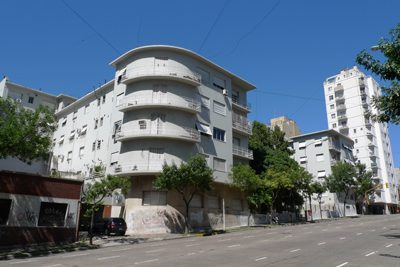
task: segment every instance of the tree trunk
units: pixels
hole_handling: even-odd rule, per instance
[[[93,243],[93,230],[94,214],[94,204],[92,207],[92,208],[91,224],[90,225],[90,245],[94,244]]]
[[[250,220],[251,212],[249,208],[248,213],[248,225],[247,225],[249,228],[250,224]]]
[[[320,213],[321,221],[323,219],[322,216],[322,211],[321,202],[321,198],[319,201],[319,205]]]
[[[186,207],[185,222],[185,234],[188,235],[189,233],[189,203],[186,203]]]
[[[345,197],[344,204],[344,217],[346,217],[346,199]]]
[[[313,215],[312,210],[311,199],[311,195],[309,195],[310,209],[311,218],[311,222],[313,222]]]

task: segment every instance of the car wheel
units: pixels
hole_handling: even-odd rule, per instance
[[[108,236],[110,234],[109,229],[105,229],[104,234]]]
[[[125,235],[125,231],[120,233],[122,234],[120,235],[124,236]]]

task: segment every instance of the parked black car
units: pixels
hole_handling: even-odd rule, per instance
[[[120,218],[102,218],[101,220],[93,225],[93,233],[102,233],[106,235],[110,235],[112,233],[123,235],[125,235],[125,233],[127,229],[127,225],[124,219]]]

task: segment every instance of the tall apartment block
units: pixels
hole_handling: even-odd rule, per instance
[[[248,149],[248,138],[252,133],[251,124],[246,115],[251,112],[250,104],[246,100],[247,92],[257,87],[195,53],[185,49],[169,46],[147,46],[131,50],[109,64],[115,68],[115,79],[101,86],[57,113],[59,127],[54,136],[52,168],[67,177],[75,177],[88,178],[95,165],[103,165],[106,174],[118,175],[131,177],[132,189],[127,196],[114,195],[111,203],[107,203],[108,210],[103,213],[109,216],[123,216],[128,224],[128,234],[141,233],[167,232],[182,226],[179,213],[184,214],[184,204],[179,194],[174,191],[154,191],[151,186],[157,174],[161,172],[163,163],[180,163],[199,153],[205,156],[209,167],[213,169],[216,180],[213,186],[215,190],[206,194],[196,194],[191,202],[190,219],[192,228],[222,228],[222,211],[225,207],[226,227],[247,224],[246,202],[242,193],[226,185],[231,167],[239,163],[246,164],[253,158],[252,151]]]
[[[389,135],[388,127],[386,123],[377,123],[365,117],[365,111],[370,110],[374,113],[378,112],[371,104],[371,100],[373,96],[380,96],[382,93],[379,85],[372,77],[364,75],[361,70],[355,66],[351,69],[342,70],[338,75],[327,78],[324,83],[324,87],[327,115],[329,129],[333,129],[351,138],[354,142],[353,154],[356,161],[366,165],[367,169],[373,172],[373,178],[376,185],[383,184],[382,188],[375,189],[373,195],[370,199],[369,213],[377,214],[388,213],[393,213],[396,209],[398,203],[397,184],[394,175],[394,170],[392,152]]]
[[[298,124],[297,126],[295,121],[291,120],[285,116],[281,116],[281,117],[271,119],[270,122],[271,127],[273,128],[276,126],[277,126],[285,133],[285,137],[288,138],[300,135],[302,134],[300,130]]]

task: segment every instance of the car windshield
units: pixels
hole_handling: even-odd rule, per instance
[[[114,217],[113,222],[118,223],[125,223],[125,221],[121,218],[115,218]]]

